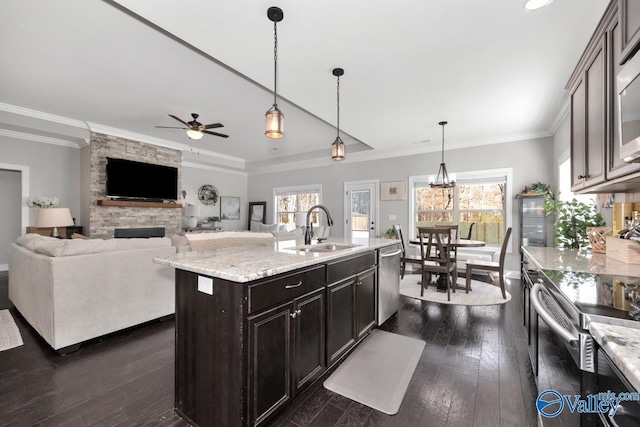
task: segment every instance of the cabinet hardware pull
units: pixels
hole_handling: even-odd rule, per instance
[[[299,309],[294,312],[298,315],[301,315],[301,309]]]
[[[577,178],[579,179],[583,179],[587,177],[584,175],[578,175]]]
[[[380,255],[380,259],[381,258],[391,257],[400,254],[402,252],[401,249],[395,252],[389,253],[384,253]]]
[[[296,284],[287,285],[286,284],[285,289],[289,289],[296,288],[302,285],[303,283],[304,282],[300,281]]]
[[[290,317],[292,318],[296,318],[297,314],[295,311],[291,313],[290,312]]]

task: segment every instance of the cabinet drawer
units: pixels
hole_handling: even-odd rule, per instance
[[[327,283],[331,284],[348,277],[361,272],[376,264],[375,250],[357,256],[327,264]]]
[[[325,269],[324,264],[313,268],[301,271],[256,284],[248,285],[248,313],[253,313],[280,303],[291,301],[295,298],[325,286]]]

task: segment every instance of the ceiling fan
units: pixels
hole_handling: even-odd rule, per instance
[[[219,128],[224,126],[220,123],[216,123],[204,125],[197,121],[200,114],[190,113],[194,120],[187,122],[173,115],[169,114],[170,117],[178,121],[187,127],[179,127],[157,126],[154,127],[158,128],[185,129],[187,130],[187,134],[189,138],[198,140],[202,138],[203,134],[207,134],[225,138],[228,138],[228,135],[210,131],[207,129]]]

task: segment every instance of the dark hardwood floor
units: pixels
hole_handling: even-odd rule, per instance
[[[398,414],[390,417],[322,388],[322,380],[317,382],[271,424],[283,426],[521,426],[538,424],[535,406],[537,391],[528,356],[522,318],[520,283],[513,280],[508,289],[514,298],[505,305],[473,307],[440,305],[402,297],[399,315],[383,325],[385,330],[425,340],[427,344]],[[157,321],[84,344],[78,352],[62,357],[52,350],[23,319],[8,300],[6,272],[0,274],[0,309],[10,309],[22,335],[24,346],[0,352],[0,426],[188,426],[173,410],[174,370],[174,320]]]

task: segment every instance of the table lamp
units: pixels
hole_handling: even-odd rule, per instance
[[[36,222],[36,227],[41,228],[53,227],[51,235],[53,237],[60,237],[58,232],[57,227],[65,227],[74,225],[73,219],[68,208],[43,208],[39,210]]]
[[[194,205],[187,205],[185,208],[185,215],[187,218],[186,223],[185,223],[188,228],[192,229],[196,227],[198,222],[198,217],[200,213],[199,211],[199,207]]]

